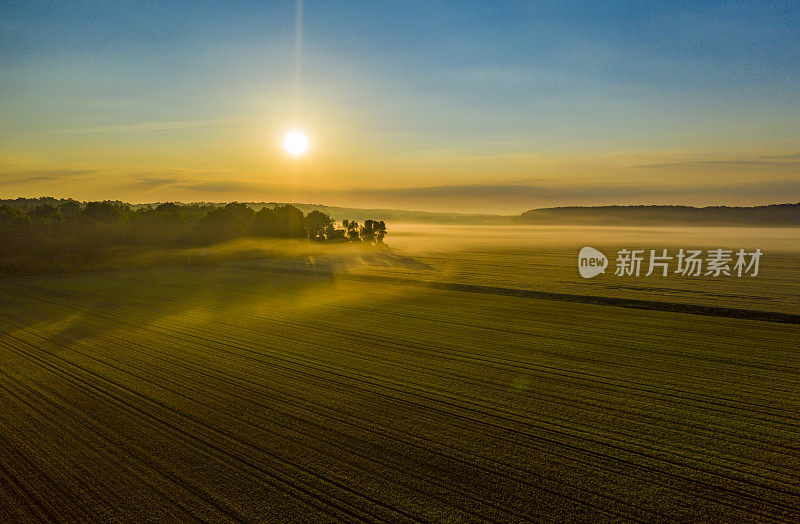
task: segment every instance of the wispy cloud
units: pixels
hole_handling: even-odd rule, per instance
[[[286,188],[284,186],[241,180],[211,179],[199,179],[188,176],[181,175],[179,176],[161,176],[143,177],[134,179],[133,183],[141,187],[169,187],[177,189],[203,192],[224,193],[261,192],[273,190],[282,190]]]
[[[174,185],[182,181],[182,178],[173,178],[151,177],[145,178],[138,178],[134,180],[134,184],[141,186],[154,187]]]
[[[244,181],[228,180],[208,180],[210,181],[188,182],[184,182],[176,185],[182,189],[187,189],[196,191],[230,193],[237,192],[267,190],[272,186],[265,184]]]
[[[41,181],[50,181],[63,180],[68,178],[73,180],[84,175],[96,174],[96,170],[57,169],[56,169],[13,169],[0,173],[0,179],[2,179],[3,183],[14,184]],[[80,180],[87,180],[85,177]]]
[[[80,134],[93,133],[126,132],[144,132],[187,129],[222,126],[231,124],[231,121],[219,120],[191,120],[187,121],[159,121],[138,123],[95,126],[67,129],[58,131],[59,133]]]
[[[635,165],[635,168],[657,169],[706,168],[745,169],[771,169],[778,168],[780,169],[800,166],[800,154],[787,154],[785,155],[771,155],[745,159],[733,159],[699,160],[676,162],[650,163]]]
[[[795,154],[791,154],[775,155],[764,156],[760,157],[766,159],[789,160],[800,160],[800,152]]]

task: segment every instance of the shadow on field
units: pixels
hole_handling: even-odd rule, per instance
[[[83,341],[99,339],[110,332],[124,339],[126,331],[166,323],[178,330],[191,330],[202,334],[204,324],[214,321],[214,312],[233,315],[238,311],[259,309],[289,315],[314,305],[315,301],[323,300],[334,283],[334,273],[330,263],[309,263],[307,256],[294,259],[261,261],[262,266],[275,268],[275,272],[266,270],[257,278],[249,271],[228,264],[214,267],[176,267],[104,271],[15,277],[4,281],[0,301],[0,329],[8,334],[22,329],[44,338],[57,348],[66,348]]]
[[[362,246],[319,246],[307,243],[240,241],[210,249],[193,249],[167,255],[155,251],[150,257],[132,262],[133,267],[33,275],[20,275],[7,278],[2,286],[0,309],[6,321],[0,324],[2,331],[33,330],[46,337],[55,345],[63,347],[112,332],[124,338],[125,330],[146,327],[168,319],[170,324],[180,328],[189,327],[201,331],[203,322],[212,322],[219,311],[232,315],[237,311],[252,312],[262,310],[271,314],[298,315],[332,299],[331,289],[338,275],[346,277],[348,268],[357,267],[393,268],[416,271],[437,271],[430,265],[397,253],[385,246],[368,249]],[[262,273],[254,278],[254,271]]]

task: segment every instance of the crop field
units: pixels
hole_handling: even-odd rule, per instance
[[[141,269],[15,277],[3,280],[0,311],[0,511],[3,521],[145,520],[490,521],[560,520],[609,521],[798,521],[800,510],[800,325],[428,288],[307,267],[295,272],[254,264]]]
[[[13,520],[203,519],[464,520],[620,519],[625,520],[717,519],[796,520],[799,507],[800,325],[498,295],[495,286],[680,301],[795,313],[797,256],[776,249],[759,280],[643,281],[624,286],[607,277],[589,285],[574,278],[574,248],[540,238],[526,245],[500,227],[488,241],[472,228],[435,228],[424,243],[402,243],[390,251],[285,252],[278,258],[221,261],[222,267],[179,267],[16,277],[4,281],[0,333],[2,405],[1,514]],[[419,286],[417,282],[470,283],[489,286],[476,290]]]

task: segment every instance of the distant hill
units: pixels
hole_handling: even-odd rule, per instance
[[[707,226],[800,226],[800,203],[745,207],[712,206],[704,207],[651,205],[582,207],[578,206],[535,209],[527,211],[513,219],[516,224],[616,225],[623,226],[678,225]]]

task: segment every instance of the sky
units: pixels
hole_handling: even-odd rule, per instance
[[[564,205],[631,204],[748,205],[800,201],[800,4],[796,2],[687,2],[307,1],[258,2],[47,2],[6,0],[0,3],[0,198],[47,196],[149,202],[287,201],[358,207],[482,213],[518,213],[530,208]],[[307,154],[294,159],[280,147],[284,134],[293,129],[303,130],[312,144]]]

